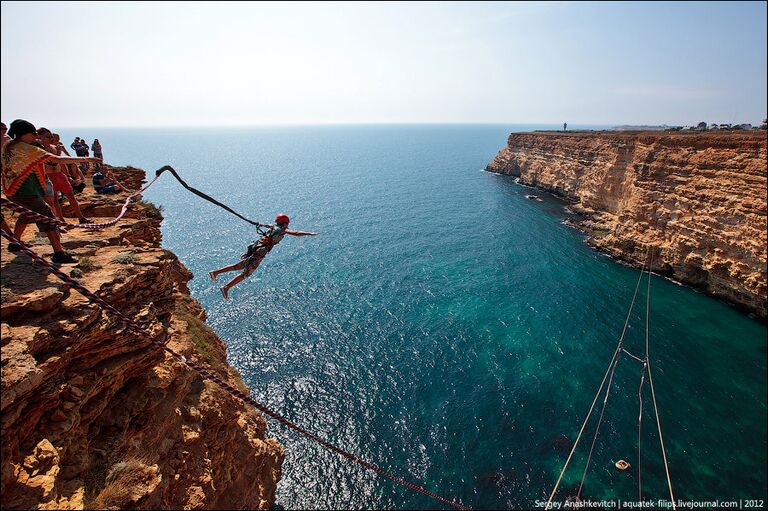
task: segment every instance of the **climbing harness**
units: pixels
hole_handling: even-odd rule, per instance
[[[638,420],[638,481],[639,495],[642,502],[641,455],[642,412],[643,408],[642,392],[647,371],[672,507],[676,509],[653,383],[649,354],[649,313],[650,309],[651,251],[649,246],[618,343],[585,419],[544,509],[550,509],[555,495],[606,383],[608,381],[600,415],[584,469],[576,498],[579,499],[608,401],[615,371],[622,353],[643,364],[638,394],[640,410]],[[166,346],[129,318],[105,301],[38,255],[22,242],[4,230],[0,230],[1,236],[20,246],[21,250],[53,274],[70,285],[91,302],[115,316],[137,335],[148,340],[208,380],[213,382],[229,393],[254,407],[287,427],[296,431],[334,452],[388,479],[457,509],[466,510],[470,508],[435,494],[419,486],[397,477],[301,428],[222,380],[212,373]],[[35,221],[39,221],[59,226],[63,231],[74,228],[93,229],[104,229],[117,223],[125,214],[131,199],[143,192],[156,182],[164,172],[169,171],[184,188],[207,201],[220,207],[256,227],[262,238],[248,247],[248,253],[263,248],[271,249],[273,226],[248,219],[224,204],[187,184],[171,166],[166,165],[156,171],[155,178],[141,189],[127,197],[119,215],[110,221],[96,224],[72,224],[33,212],[5,198],[0,198],[0,204]],[[643,275],[647,265],[648,281],[646,311],[646,341],[644,358],[638,357],[624,348],[623,343]],[[620,459],[615,465],[619,470],[629,469],[629,463]]]
[[[231,395],[247,403],[291,429],[298,432],[334,452],[376,473],[410,489],[439,501],[458,510],[470,510],[471,508],[435,494],[417,485],[395,476],[351,453],[324,440],[293,423],[234,387],[206,369],[170,348],[158,340],[134,321],[110,304],[37,254],[23,242],[1,228],[0,235],[12,243],[18,244],[21,251],[25,253],[49,272],[68,284],[91,302],[112,315],[125,324],[127,328],[139,336],[149,341],[181,362],[199,374],[205,379],[214,383]]]

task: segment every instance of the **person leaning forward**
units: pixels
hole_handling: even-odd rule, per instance
[[[275,225],[271,225],[266,233],[257,241],[249,246],[246,253],[241,256],[241,261],[237,263],[209,272],[210,277],[215,283],[219,274],[242,270],[241,274],[237,275],[220,289],[225,300],[229,299],[229,290],[252,274],[258,267],[266,255],[282,240],[285,235],[300,236],[314,236],[320,234],[315,232],[309,232],[287,229],[290,221],[288,216],[282,213],[277,215],[275,221]]]
[[[53,214],[44,199],[46,182],[44,166],[46,162],[53,163],[87,163],[100,161],[94,158],[75,158],[59,156],[32,145],[37,136],[35,126],[26,120],[18,119],[11,123],[8,133],[13,139],[2,147],[2,161],[3,191],[11,201],[43,216],[53,218]],[[34,222],[40,231],[46,234],[54,251],[52,262],[57,264],[74,263],[78,261],[63,250],[59,231],[55,224],[35,220],[22,213],[16,223],[13,234],[16,239],[20,239],[28,225]],[[20,248],[19,244],[11,243],[7,248],[12,252],[18,252]]]

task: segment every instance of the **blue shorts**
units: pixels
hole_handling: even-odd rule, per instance
[[[96,186],[94,190],[98,193],[107,194],[113,194],[117,193],[117,191],[114,184],[109,184],[107,185],[102,187]]]

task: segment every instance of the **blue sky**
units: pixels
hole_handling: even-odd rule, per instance
[[[767,114],[766,2],[530,3],[225,3],[56,3],[2,2],[1,93],[3,122],[20,117],[48,126],[107,126],[453,122],[612,124],[691,124],[699,121],[759,123]]]

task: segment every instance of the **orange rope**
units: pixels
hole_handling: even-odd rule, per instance
[[[462,511],[472,509],[461,504],[431,492],[422,487],[400,478],[325,440],[293,423],[276,412],[256,401],[249,395],[237,389],[203,367],[186,358],[157,339],[133,320],[77,281],[37,254],[23,242],[4,230],[0,230],[0,235],[10,241],[19,245],[21,250],[47,270],[68,284],[99,307],[115,316],[137,335],[154,344],[199,374],[205,379],[214,383],[233,396],[251,405],[286,426],[313,440],[328,449],[376,473],[408,488],[441,502],[446,505]]]

